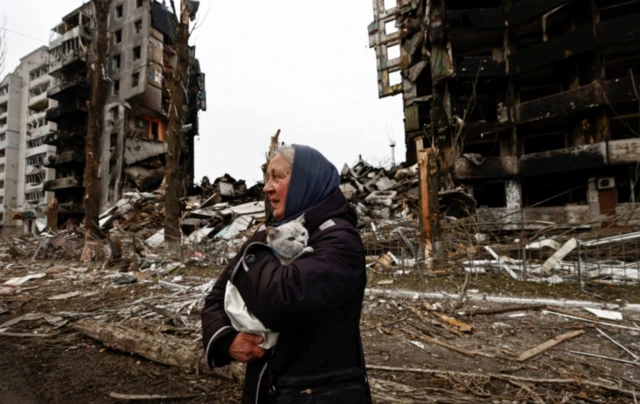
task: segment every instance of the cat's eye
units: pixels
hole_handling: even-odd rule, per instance
[[[294,237],[290,237],[289,236],[288,241],[293,241],[296,239]]]

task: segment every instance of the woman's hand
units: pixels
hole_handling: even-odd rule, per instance
[[[234,359],[239,362],[245,363],[263,357],[265,350],[257,345],[264,343],[264,339],[260,336],[248,333],[240,332],[234,339],[229,348],[229,355]]]

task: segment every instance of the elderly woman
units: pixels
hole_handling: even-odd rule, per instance
[[[235,360],[247,364],[242,403],[352,403],[371,403],[359,330],[360,315],[366,282],[365,259],[362,241],[356,229],[356,214],[340,191],[338,170],[319,152],[307,146],[282,146],[270,159],[264,191],[271,202],[273,213],[267,224],[277,226],[304,215],[313,253],[305,254],[284,266],[265,243],[268,235],[264,228],[259,229],[230,263],[209,294],[202,314],[204,346],[208,367],[222,367]],[[235,331],[224,309],[225,290],[228,280],[237,288],[245,303],[248,311],[270,330],[280,333],[277,346],[267,351],[258,346],[264,341],[261,336]],[[243,262],[246,270],[233,270]]]

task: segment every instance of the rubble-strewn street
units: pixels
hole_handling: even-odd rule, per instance
[[[639,362],[640,298],[638,287],[637,233],[623,229],[587,229],[567,233],[565,227],[549,225],[541,230],[516,233],[478,225],[472,198],[462,191],[440,195],[446,216],[445,260],[425,260],[420,250],[420,231],[416,221],[418,200],[416,170],[398,167],[390,171],[360,161],[353,168],[343,167],[341,188],[360,213],[360,228],[367,251],[370,289],[365,301],[361,326],[374,394],[378,403],[413,402],[632,402],[634,389],[640,390]],[[164,200],[162,189],[153,193],[130,193],[100,216],[100,225],[109,238],[85,245],[80,229],[72,226],[34,236],[5,236],[0,255],[4,263],[0,276],[0,345],[9,355],[2,364],[4,377],[0,389],[0,398],[14,403],[61,402],[84,397],[90,402],[111,402],[124,398],[193,402],[239,402],[241,369],[236,366],[210,372],[202,361],[200,313],[204,298],[226,263],[265,219],[260,183],[248,189],[244,183],[226,175],[211,182],[205,178],[195,195],[183,198],[182,246],[179,252],[165,252],[163,232]],[[74,383],[61,383],[60,374],[73,375]]]
[[[156,402],[170,402],[179,398],[184,402],[239,402],[239,388],[230,369],[215,375],[204,369],[201,358],[199,311],[204,297],[221,268],[201,265],[195,259],[188,265],[158,262],[153,269],[122,272],[125,268],[66,261],[25,261],[7,264],[2,272],[3,285],[0,289],[0,345],[3,352],[0,401],[14,403],[73,402],[114,403],[113,393],[163,396]],[[369,293],[364,302],[362,329],[372,385],[378,403],[405,402],[445,402],[458,403],[491,402],[633,402],[633,390],[640,391],[640,371],[632,354],[639,355],[640,315],[637,303],[630,312],[614,303],[607,305],[611,312],[586,311],[582,306],[563,307],[560,297],[555,305],[538,304],[533,297],[561,295],[580,299],[579,293],[537,285],[521,303],[497,304],[479,301],[484,294],[511,296],[513,282],[503,276],[491,281],[473,276],[467,293],[469,301],[425,299],[419,296],[394,297],[392,289]],[[463,277],[449,280],[432,277],[426,290],[454,294]],[[521,361],[523,354],[555,337],[569,334],[574,337]],[[152,338],[172,347],[171,352],[145,350],[145,338]],[[635,289],[620,287],[626,300],[638,303],[640,298]],[[380,275],[373,273],[370,282],[379,289]],[[591,301],[589,308],[601,307],[601,301]],[[128,340],[126,334],[143,336]],[[180,354],[179,363],[170,362]]]

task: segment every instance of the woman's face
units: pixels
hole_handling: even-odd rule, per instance
[[[291,176],[291,167],[284,157],[277,155],[270,162],[268,166],[266,183],[264,189],[264,191],[271,203],[273,210],[273,214],[274,218],[279,220],[284,218],[287,193]]]

